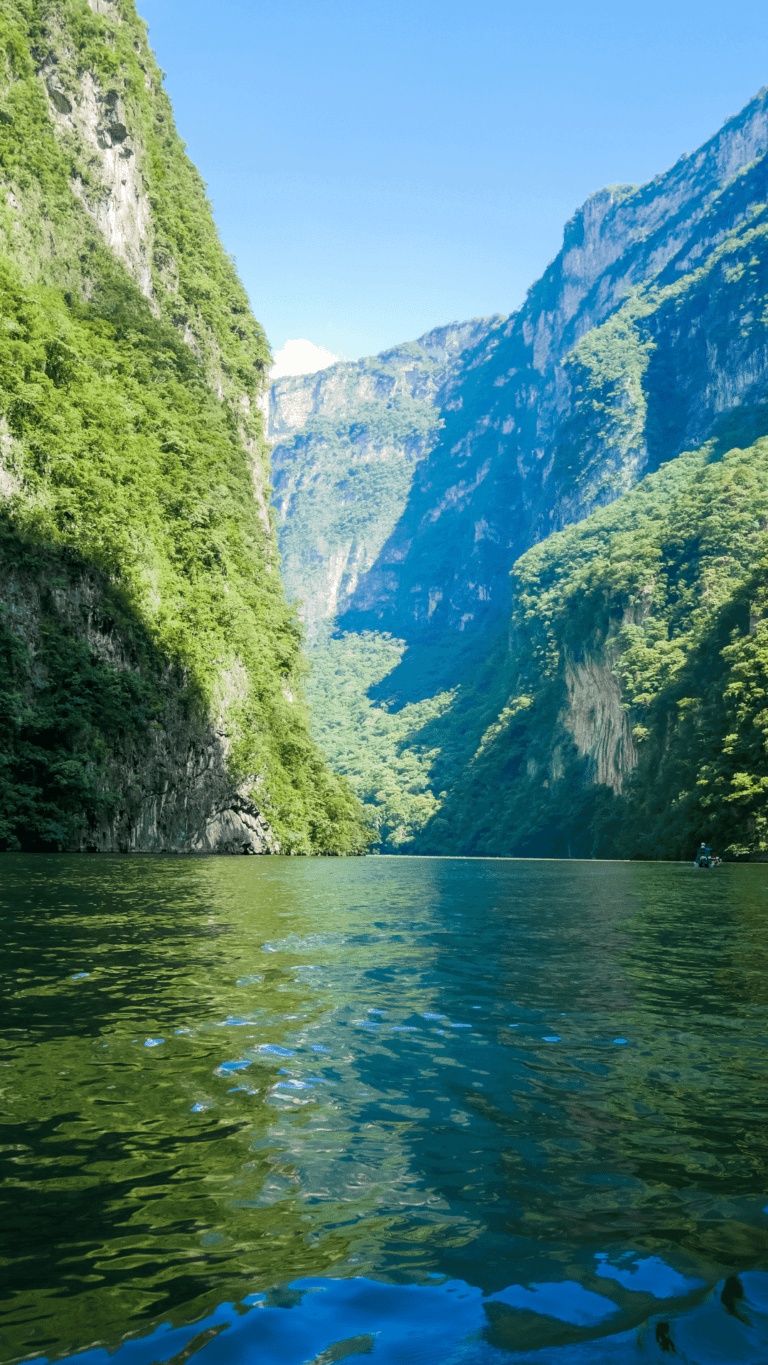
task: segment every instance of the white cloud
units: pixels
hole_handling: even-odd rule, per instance
[[[313,373],[332,365],[340,358],[323,346],[318,346],[305,339],[287,340],[285,344],[275,355],[275,362],[270,374],[272,380],[287,376]]]

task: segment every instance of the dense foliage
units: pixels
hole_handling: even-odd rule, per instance
[[[715,442],[669,463],[615,503],[531,549],[514,567],[515,600],[510,640],[489,641],[488,657],[451,692],[399,708],[369,699],[373,686],[398,664],[405,644],[374,634],[324,641],[312,655],[316,675],[313,723],[319,740],[370,807],[384,847],[444,853],[687,858],[704,838],[729,858],[768,854],[768,575],[768,439],[720,455]],[[594,754],[574,742],[570,680],[579,668],[591,670],[627,717],[616,768],[628,767],[620,796],[598,780]]]
[[[301,689],[300,629],[279,582],[275,542],[264,508],[265,448],[257,406],[269,352],[233,266],[221,247],[199,177],[184,153],[139,20],[126,0],[112,18],[92,12],[85,0],[66,0],[61,6],[3,0],[0,16],[7,64],[0,106],[0,175],[11,189],[2,217],[4,253],[0,256],[0,491],[7,497],[3,556],[33,583],[43,562],[49,579],[71,581],[73,564],[98,578],[109,614],[118,600],[121,646],[134,660],[134,669],[118,674],[96,655],[70,618],[49,601],[34,628],[9,612],[3,630],[3,784],[0,790],[0,837],[11,843],[54,841],[114,801],[106,760],[121,735],[146,736],[169,677],[183,679],[184,705],[199,720],[226,715],[233,778],[258,779],[260,805],[286,850],[348,852],[364,848],[369,836],[358,805],[344,781],[333,777],[310,737]],[[71,188],[74,179],[97,192],[97,160],[73,133],[56,136],[37,65],[55,60],[58,86],[74,95],[85,75],[113,88],[124,106],[152,208],[154,294],[150,301],[106,244]],[[38,633],[43,644],[30,652],[30,637]]]
[[[764,547],[768,516],[768,441],[712,459],[712,447],[674,460],[615,504],[530,551],[515,566],[515,674],[511,696],[440,815],[448,822],[460,807],[464,815],[463,846],[470,850],[609,856],[686,858],[704,838],[730,857],[768,852],[765,794],[768,789],[768,629],[764,621],[768,564]],[[619,797],[594,782],[593,762],[577,750],[569,724],[568,668],[595,663],[618,682],[638,760]],[[473,814],[478,804],[494,809],[494,830]]]
[[[310,653],[311,670],[307,686],[314,736],[336,770],[345,775],[363,804],[382,851],[390,852],[405,848],[438,810],[443,792],[436,795],[434,769],[442,750],[420,733],[449,710],[454,697],[449,692],[395,709],[370,699],[369,693],[400,661],[404,643],[382,633],[347,634],[335,639],[327,629],[321,631]]]
[[[285,458],[286,566],[292,590],[305,597],[308,620],[325,619],[343,638],[321,639],[313,656],[314,733],[375,813],[385,846],[420,852],[690,855],[689,839],[704,833],[725,849],[761,856],[761,722],[747,718],[760,697],[759,632],[730,641],[735,624],[744,632],[747,609],[737,594],[760,596],[759,476],[768,424],[768,226],[764,90],[705,146],[644,187],[610,187],[592,198],[566,227],[564,246],[515,314],[466,339],[445,386],[430,396],[437,425],[411,469],[380,460],[369,486],[360,473],[375,461],[391,391],[369,384],[368,415],[351,442],[354,406],[342,370],[291,381],[290,459]],[[329,418],[323,431],[314,418],[323,393]],[[703,516],[706,537],[691,528]]]

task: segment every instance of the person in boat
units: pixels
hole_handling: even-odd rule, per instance
[[[713,862],[711,848],[702,841],[694,861],[695,865],[701,867],[710,867]]]

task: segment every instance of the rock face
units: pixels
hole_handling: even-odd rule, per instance
[[[146,153],[146,147],[133,145],[124,120],[127,116],[123,100],[115,88],[104,90],[91,72],[81,73],[75,82],[69,83],[70,95],[65,95],[56,59],[50,59],[41,69],[58,135],[63,141],[70,137],[90,153],[92,170],[87,184],[79,175],[71,177],[71,189],[81,201],[108,245],[124,262],[144,295],[153,298],[152,264],[154,240],[153,218],[140,165]]]
[[[0,471],[0,694],[5,724],[0,739],[0,849],[55,847],[156,852],[349,852],[366,846],[360,808],[311,743],[302,693],[299,634],[276,570],[277,547],[268,509],[269,453],[263,430],[270,350],[231,261],[222,248],[199,175],[185,154],[143,24],[128,0],[45,0],[33,6],[11,0],[0,11]]]
[[[768,284],[768,91],[763,90],[703,146],[645,186],[611,186],[590,197],[565,228],[562,249],[515,314],[486,320],[475,334],[456,333],[461,348],[451,356],[450,371],[429,399],[435,420],[406,480],[377,483],[365,507],[345,506],[343,518],[316,512],[329,488],[339,489],[334,441],[345,441],[358,467],[374,455],[372,403],[383,406],[371,390],[367,424],[355,423],[352,403],[345,411],[344,366],[325,371],[320,392],[334,395],[333,430],[313,428],[316,378],[290,380],[290,440],[276,419],[271,428],[278,479],[277,505],[307,481],[315,491],[296,522],[282,522],[281,537],[289,591],[303,595],[307,619],[325,618],[348,636],[384,631],[405,644],[401,663],[367,694],[390,707],[423,703],[451,689],[457,700],[435,721],[422,709],[412,735],[413,751],[434,753],[430,791],[462,792],[447,803],[454,815],[471,796],[471,774],[485,737],[506,713],[511,682],[528,691],[518,667],[527,647],[509,633],[512,567],[528,549],[622,498],[663,464],[708,442],[713,457],[768,433],[768,333],[763,310]],[[582,779],[620,795],[637,758],[611,656],[587,632],[581,650],[571,650],[555,752],[531,758],[549,785],[563,766],[563,726]],[[447,834],[432,840],[437,818],[422,831],[419,852],[446,851]],[[333,744],[332,708],[318,698],[327,743]],[[281,412],[289,392],[274,386],[274,412]],[[359,764],[358,790],[375,805]],[[508,782],[518,782],[517,757],[505,771]],[[346,772],[356,774],[346,737]]]
[[[596,659],[588,655],[578,662],[566,658],[565,679],[569,701],[562,714],[563,723],[572,736],[579,755],[589,760],[589,781],[607,786],[617,795],[621,794],[625,774],[636,766],[637,756],[631,733],[627,711],[623,708],[621,690],[610,656]]]
[[[310,641],[316,638],[322,623],[332,623],[353,599],[359,580],[371,571],[394,526],[406,509],[417,463],[426,459],[439,438],[442,408],[449,408],[463,352],[491,330],[500,319],[484,319],[438,328],[411,344],[359,362],[338,364],[309,377],[290,377],[275,382],[270,391],[268,434],[273,443],[274,501],[279,520],[283,575],[290,597],[298,598]]]
[[[443,426],[420,452],[409,487],[378,520],[378,541],[390,527],[372,565],[361,562],[338,603],[339,624],[348,629],[385,629],[427,647],[439,635],[483,632],[509,610],[508,573],[515,559],[531,544],[619,496],[659,463],[707,439],[722,416],[761,399],[768,363],[762,328],[744,326],[741,320],[759,317],[762,271],[746,271],[736,257],[763,213],[768,185],[768,95],[764,90],[703,147],[643,187],[614,186],[593,195],[565,227],[563,248],[514,315],[490,320],[475,334],[456,333],[462,349],[452,357],[450,379],[433,400]],[[289,464],[294,488],[306,477],[322,484],[324,450],[321,432],[303,447],[297,433],[287,447],[279,414],[289,406],[291,429],[310,432],[315,393],[333,395],[333,419],[340,431],[354,414],[343,383],[348,367],[336,366],[322,375],[283,381],[273,387],[274,467],[283,474]],[[329,563],[342,546],[307,513],[302,543],[304,563]],[[282,541],[290,590],[303,581],[296,562],[295,530],[287,528]],[[364,429],[358,428],[358,462],[369,448]],[[310,583],[303,589],[308,615],[314,610]],[[285,505],[278,478],[277,507]]]

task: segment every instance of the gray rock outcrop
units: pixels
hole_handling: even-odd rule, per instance
[[[701,443],[732,408],[761,400],[768,371],[768,352],[760,329],[741,326],[759,313],[764,281],[741,271],[726,281],[728,262],[716,262],[764,209],[768,187],[768,91],[763,90],[699,150],[644,186],[611,186],[591,196],[565,227],[563,248],[514,315],[486,320],[472,330],[450,328],[454,346],[430,384],[413,384],[413,396],[428,403],[439,421],[411,457],[412,468],[395,493],[343,520],[320,516],[306,502],[295,519],[295,491],[312,485],[318,497],[339,481],[328,455],[332,442],[313,424],[322,413],[343,434],[359,466],[376,457],[376,417],[358,423],[354,410],[363,397],[381,416],[397,384],[381,389],[367,375],[412,348],[272,385],[270,426],[288,590],[302,595],[311,620],[322,579],[339,580],[339,563],[355,565],[338,590],[326,589],[321,612],[348,630],[385,628],[415,647],[438,637],[482,635],[509,611],[508,573],[516,558],[530,545],[621,495],[662,460]],[[362,551],[356,535],[370,517],[377,527]],[[397,363],[402,387],[410,383],[405,360]],[[426,354],[438,330],[414,344]]]
[[[525,551],[619,499],[660,466],[709,442],[712,458],[768,434],[768,336],[766,330],[768,191],[768,90],[764,89],[699,149],[644,186],[610,186],[591,196],[565,226],[563,247],[513,315],[486,319],[472,332],[453,327],[454,349],[425,387],[407,390],[426,406],[430,424],[411,447],[381,459],[385,415],[394,408],[396,384],[378,389],[368,377],[396,356],[407,387],[406,346],[384,356],[273,385],[271,422],[281,543],[289,592],[302,596],[307,622],[323,621],[346,642],[334,652],[354,689],[364,670],[350,665],[357,638],[362,660],[370,633],[382,632],[399,642],[400,662],[367,688],[361,716],[372,702],[390,710],[425,703],[404,748],[433,770],[425,784],[457,825],[472,791],[472,774],[488,734],[510,728],[514,697],[536,689],[525,641],[511,629],[510,571]],[[638,760],[618,678],[612,672],[611,641],[587,627],[556,667],[562,696],[552,720],[551,751],[528,754],[537,783],[566,806],[565,786],[583,781],[619,795]],[[371,804],[380,802],[346,733],[336,753],[333,709],[322,701],[326,742]],[[503,779],[523,791],[526,767],[514,753]],[[431,845],[429,824],[413,849],[446,851],[449,835]],[[548,582],[530,590],[546,618]],[[449,692],[456,699],[433,719],[428,708]],[[394,790],[399,780],[396,755],[388,773]],[[414,345],[425,358],[432,333]]]
[[[73,841],[62,846],[81,851],[167,853],[280,853],[280,846],[258,806],[259,775],[234,781],[228,763],[234,728],[227,715],[236,696],[233,689],[223,688],[216,719],[190,707],[185,677],[167,668],[162,679],[166,700],[163,711],[145,733],[113,745],[101,779],[102,787],[119,795],[111,811],[89,826],[82,824]],[[59,569],[55,587],[50,587],[43,563],[41,575],[19,574],[12,566],[3,565],[6,622],[31,654],[30,695],[46,685],[46,672],[40,649],[40,630],[51,615],[86,644],[94,656],[116,671],[138,670],[137,661],[106,601],[103,583],[96,573],[75,573],[65,579]]]

